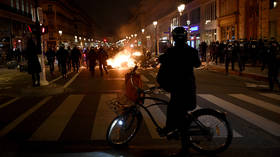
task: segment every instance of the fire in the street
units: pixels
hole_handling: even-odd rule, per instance
[[[124,69],[131,68],[135,66],[135,61],[134,56],[141,56],[141,53],[140,52],[136,52],[132,53],[127,50],[123,50],[125,51],[122,51],[117,54],[112,58],[107,60],[107,64],[111,66],[112,66],[112,68]]]

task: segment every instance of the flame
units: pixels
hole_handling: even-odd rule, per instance
[[[143,55],[139,52],[135,52],[131,54],[134,56],[139,56]]]
[[[133,57],[134,52],[132,55],[128,50],[124,50],[124,51],[119,52],[117,55],[112,58],[107,60],[107,64],[112,66],[114,68],[122,69],[126,69],[131,68],[135,66],[135,59]],[[139,53],[141,54],[140,51]]]

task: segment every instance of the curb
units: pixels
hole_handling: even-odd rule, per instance
[[[238,71],[233,71],[229,69],[228,74],[237,76],[250,78],[253,79],[260,81],[263,81],[268,82],[268,78],[264,76],[258,75],[256,74],[243,72],[241,73]],[[205,65],[204,69],[215,72],[221,72],[225,74],[225,69],[220,67],[217,67],[209,65]]]

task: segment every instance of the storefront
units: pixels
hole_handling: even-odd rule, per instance
[[[186,30],[190,29],[190,31],[188,32],[190,32],[188,36],[189,36],[188,39],[187,44],[192,47],[197,49],[199,48],[200,40],[201,42],[200,33],[200,29],[199,25],[194,25],[189,28],[188,26],[184,26],[184,27]]]
[[[217,39],[217,35],[216,31],[217,33],[216,29],[212,29],[210,30],[206,30],[204,33],[204,40],[208,45],[212,42],[215,42]]]

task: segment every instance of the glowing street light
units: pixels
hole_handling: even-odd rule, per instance
[[[141,30],[144,35],[145,30],[146,29],[143,29]]]
[[[63,32],[62,31],[62,30],[59,30],[58,32],[61,37]]]
[[[184,12],[185,6],[185,4],[182,4],[178,6],[178,10],[180,14],[181,17],[183,10]]]
[[[137,34],[134,34],[134,37],[137,37]]]
[[[79,41],[80,40],[83,38],[79,37]]]
[[[153,21],[153,24],[155,28],[156,28],[156,27],[158,23],[157,21]]]

